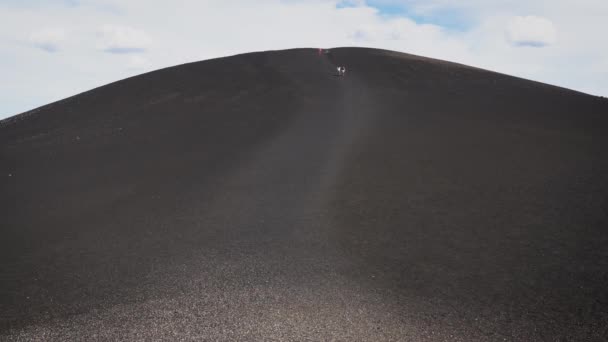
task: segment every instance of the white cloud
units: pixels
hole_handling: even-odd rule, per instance
[[[151,66],[151,64],[149,60],[139,55],[130,55],[128,59],[128,67],[131,69],[140,70],[145,69]]]
[[[60,49],[60,44],[65,41],[66,37],[66,31],[61,28],[46,28],[32,32],[29,36],[29,42],[34,46],[47,52],[55,52]]]
[[[424,25],[416,24],[413,20],[400,18],[398,19],[391,19],[377,22],[373,22],[366,25],[360,25],[351,36],[353,40],[357,41],[374,42],[390,40],[411,40],[416,37],[441,38],[441,29],[439,26],[426,24]]]
[[[104,25],[98,32],[99,42],[99,47],[106,52],[113,53],[131,53],[144,52],[151,42],[151,39],[145,31],[127,26]]]
[[[557,34],[555,27],[551,21],[543,17],[531,16],[515,16],[509,23],[506,30],[507,39],[513,44],[517,46],[527,46],[540,47],[553,44],[556,42]]]

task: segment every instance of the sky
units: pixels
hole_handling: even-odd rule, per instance
[[[173,65],[247,52],[302,47],[321,47],[358,46],[388,49],[461,63],[569,88],[599,96],[608,96],[608,1],[602,0],[274,0],[0,0],[0,120],[117,80]]]

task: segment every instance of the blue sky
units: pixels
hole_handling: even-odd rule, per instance
[[[366,5],[375,8],[381,16],[388,18],[394,18],[405,17],[411,19],[419,24],[432,24],[437,25],[449,30],[462,31],[466,30],[473,25],[473,19],[467,16],[465,12],[453,7],[440,8],[434,11],[423,13],[415,11],[412,7],[406,3],[379,1],[366,1]],[[358,7],[355,3],[344,1],[337,4],[337,8]]]
[[[0,0],[0,72],[4,80],[0,84],[0,119],[130,76],[177,64],[245,52],[301,47],[367,46],[405,52],[462,63],[578,90],[597,95],[608,96],[608,49],[603,38],[608,29],[608,0],[579,0],[574,7],[569,0],[493,0],[330,0],[182,0],[175,2],[150,0]]]

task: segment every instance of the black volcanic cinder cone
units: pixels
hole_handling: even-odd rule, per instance
[[[456,64],[382,50],[342,48],[320,55],[315,48],[248,54],[173,67],[116,82],[0,122],[0,340],[163,340],[526,341],[543,340],[602,341],[608,337],[608,101],[589,95]],[[335,77],[337,65],[347,67],[346,77]]]

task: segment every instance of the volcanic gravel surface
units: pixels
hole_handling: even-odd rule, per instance
[[[315,48],[253,53],[172,67],[116,82],[0,122],[0,341],[156,340],[183,341],[608,341],[608,101],[598,97],[452,63],[381,50],[342,47],[320,55]],[[336,76],[337,65],[347,66],[345,77]]]

